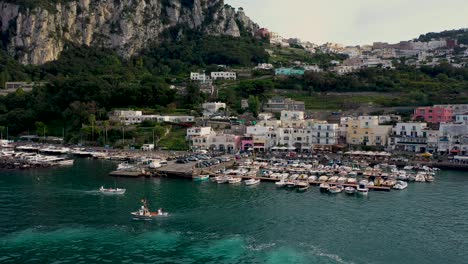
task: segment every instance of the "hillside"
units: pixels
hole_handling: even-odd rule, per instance
[[[127,58],[138,53],[152,43],[158,43],[167,39],[169,32],[176,37],[183,36],[187,31],[196,30],[208,35],[217,36],[228,36],[239,37],[242,31],[253,33],[259,26],[246,16],[242,10],[238,11],[228,5],[225,5],[223,0],[212,0],[208,1],[196,0],[151,0],[145,1],[123,0],[72,0],[39,1],[35,0],[2,0],[0,4],[2,44],[9,54],[24,64],[41,64],[58,59],[60,54],[68,44],[110,48],[115,49],[119,55]]]

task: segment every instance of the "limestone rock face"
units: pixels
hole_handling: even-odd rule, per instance
[[[183,25],[195,30],[201,31],[208,35],[227,35],[235,37],[239,37],[241,33],[241,27],[253,34],[259,27],[244,14],[243,10],[238,11],[224,4],[224,0],[78,0],[57,4],[51,8],[45,8],[37,7],[33,9],[0,0],[0,26],[4,43],[9,53],[24,64],[42,64],[46,62],[56,60],[63,50],[66,43],[113,48],[121,55],[127,57],[135,54],[152,42],[161,41],[163,31]]]

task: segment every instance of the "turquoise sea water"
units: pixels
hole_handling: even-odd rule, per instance
[[[169,179],[117,179],[117,187],[128,188],[124,196],[103,196],[96,191],[101,185],[114,186],[114,179],[107,175],[116,165],[105,161],[77,160],[74,167],[48,170],[0,172],[0,263],[267,263],[468,263],[468,174],[459,172],[442,172],[433,183],[411,183],[406,190],[387,193],[371,192],[368,198],[323,194],[315,187],[304,193],[275,188],[275,184],[265,183],[253,187],[225,185]],[[132,221],[129,213],[140,206],[139,201],[146,196],[153,208],[163,207],[172,214],[169,218],[148,222]]]

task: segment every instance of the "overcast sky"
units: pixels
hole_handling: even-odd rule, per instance
[[[263,27],[267,28],[271,31],[279,33],[285,37],[297,37],[317,43],[334,42],[348,45],[361,44],[371,44],[375,41],[395,42],[413,39],[423,33],[440,31],[451,29],[468,28],[468,0],[225,0],[225,2],[235,7],[243,7],[246,14]]]

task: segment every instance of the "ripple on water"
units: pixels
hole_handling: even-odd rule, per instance
[[[245,252],[246,246],[245,241],[240,237],[236,236],[234,237],[226,238],[212,241],[208,242],[201,242],[197,244],[190,248],[189,254],[192,258],[206,263],[211,262],[216,263],[223,262],[227,261],[228,262],[236,260],[240,258]]]

